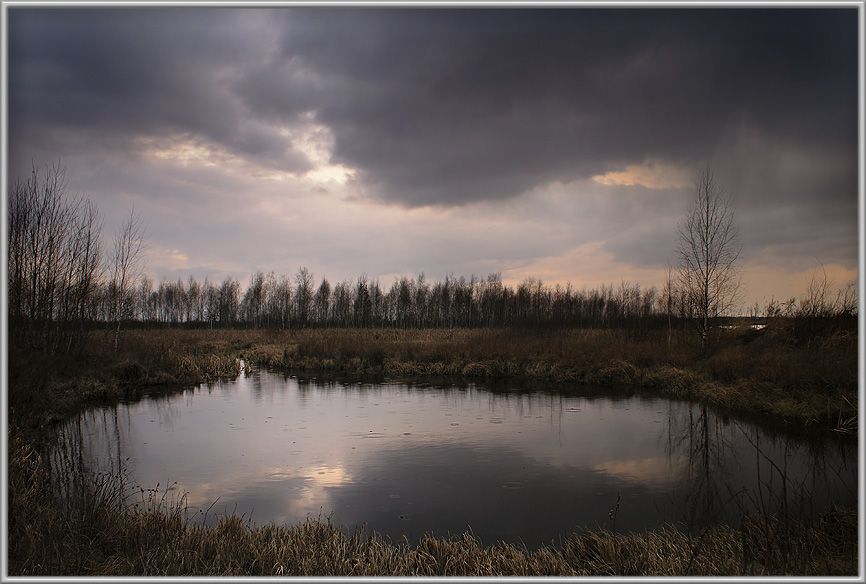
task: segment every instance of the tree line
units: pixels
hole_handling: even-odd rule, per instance
[[[530,277],[516,287],[504,285],[498,272],[483,279],[447,276],[443,281],[430,282],[423,273],[416,277],[402,276],[386,287],[365,275],[333,284],[324,276],[316,285],[310,271],[302,266],[294,276],[254,273],[244,289],[238,280],[228,277],[219,283],[206,280],[201,283],[191,276],[186,280],[154,282],[143,278],[128,305],[127,319],[171,325],[201,323],[211,327],[244,325],[259,328],[342,327],[440,328],[457,327],[550,327],[554,326],[647,328],[662,326],[667,322],[668,307],[681,306],[680,300],[653,286],[643,289],[638,285],[603,286],[598,290],[576,289],[569,285],[547,285]]]
[[[712,321],[730,311],[737,286],[735,260],[739,254],[730,210],[721,199],[709,170],[699,184],[695,204],[679,231],[681,266],[669,272],[662,288],[622,282],[591,289],[545,283],[530,277],[514,287],[504,284],[498,272],[484,278],[448,276],[442,281],[430,281],[422,274],[397,278],[388,286],[364,275],[332,284],[325,276],[319,282],[305,266],[292,275],[256,272],[245,285],[230,276],[219,282],[190,278],[155,282],[143,273],[143,254],[147,244],[146,227],[133,209],[115,234],[111,250],[102,244],[103,219],[95,204],[82,195],[69,195],[64,169],[55,164],[43,174],[36,167],[26,180],[18,179],[9,190],[8,303],[9,341],[38,349],[72,351],[94,326],[113,324],[116,343],[121,323],[173,326],[280,328],[337,327],[445,328],[450,327],[617,328],[639,337],[652,330],[695,327],[703,344]],[[810,314],[821,317],[856,314],[856,294],[851,286],[831,299],[826,278],[810,283],[810,298],[768,305],[767,316]]]

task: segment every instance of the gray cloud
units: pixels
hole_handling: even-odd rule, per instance
[[[304,170],[308,163],[274,127],[292,123],[303,113],[314,109],[335,135],[335,160],[357,169],[370,197],[407,205],[459,205],[476,200],[509,198],[546,182],[575,180],[655,157],[690,166],[703,164],[732,125],[748,124],[786,141],[842,149],[849,158],[856,140],[856,10],[829,9],[480,9],[365,9],[218,10],[214,9],[10,10],[10,133],[15,145],[33,127],[78,127],[96,135],[164,135],[190,132],[278,170]]]
[[[223,147],[230,153],[253,158],[272,168],[291,171],[308,169],[310,163],[273,128],[248,113],[231,90],[232,76],[267,53],[261,34],[249,28],[267,26],[267,13],[188,9],[71,9],[65,10],[9,9],[9,30],[10,144],[14,155],[28,156],[34,148],[46,147],[45,141],[53,140],[55,150],[73,150],[75,146],[60,140],[64,130],[87,136],[91,143],[113,149],[120,145],[132,150],[135,137],[195,136]]]
[[[500,234],[486,242],[483,234],[458,234],[445,243],[434,234],[393,234],[394,240],[413,252],[388,268],[385,259],[332,259],[353,252],[355,245],[336,240],[317,245],[292,241],[297,252],[331,254],[330,265],[356,265],[386,273],[462,262],[471,267],[555,256],[572,247],[601,239],[618,260],[644,266],[662,266],[676,242],[671,227],[688,206],[691,190],[593,185],[591,177],[655,159],[695,175],[711,163],[722,185],[734,196],[746,251],[773,249],[782,262],[805,256],[854,265],[857,258],[857,8],[474,9],[356,8],[225,9],[203,8],[41,9],[8,8],[9,174],[56,159],[95,166],[70,170],[83,178],[84,189],[148,197],[155,211],[208,207],[201,215],[204,227],[230,224],[225,208],[247,204],[251,182],[220,173],[141,166],[143,143],[189,139],[265,169],[302,173],[314,164],[293,145],[291,130],[308,127],[311,111],[333,138],[333,161],[356,169],[355,184],[366,199],[404,208],[456,208],[471,215],[476,204],[514,203],[528,222],[550,221],[544,236]],[[566,202],[542,209],[525,200],[526,194],[556,182],[580,186]],[[166,220],[160,236],[180,246],[184,221]],[[376,242],[365,247],[374,254],[396,244]],[[108,211],[126,206],[124,200],[108,200]],[[269,187],[268,196],[294,196]],[[279,226],[266,231],[279,238]]]
[[[703,164],[732,125],[748,124],[788,141],[842,149],[851,157],[856,132],[856,24],[854,11],[828,10],[567,10],[307,10],[288,13],[278,56],[250,72],[243,80],[247,102],[274,114],[284,102],[287,115],[299,104],[316,104],[320,120],[333,127],[337,156],[342,163],[359,168],[372,196],[410,206],[463,204],[474,200],[512,197],[547,180],[569,181],[655,156],[687,165]],[[281,92],[273,79],[286,78],[287,62],[293,71],[316,72],[309,95],[298,98],[298,86],[288,82]]]

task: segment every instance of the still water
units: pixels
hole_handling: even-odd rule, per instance
[[[487,545],[500,540],[536,548],[568,533],[603,527],[625,533],[674,522],[684,529],[700,529],[708,523],[739,518],[744,510],[761,510],[783,515],[816,515],[830,503],[857,504],[857,443],[832,436],[820,439],[793,436],[720,414],[700,405],[599,388],[492,386],[469,382],[459,385],[411,385],[395,382],[367,384],[305,380],[257,370],[233,381],[210,384],[173,395],[91,410],[64,426],[52,462],[61,475],[78,470],[122,472],[140,496],[142,488],[159,488],[173,498],[185,492],[191,521],[213,522],[221,515],[236,513],[259,523],[295,524],[309,517],[328,517],[351,532],[363,524],[397,543],[405,536],[411,544],[422,534],[448,535],[469,529]]]

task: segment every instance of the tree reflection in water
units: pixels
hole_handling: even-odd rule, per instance
[[[825,509],[825,504],[814,504],[819,494],[821,500],[857,500],[856,474],[847,462],[857,454],[845,453],[854,445],[833,437],[795,436],[768,428],[742,422],[717,413],[705,404],[688,406],[686,416],[679,416],[672,404],[668,412],[667,453],[670,463],[683,456],[688,463],[681,465],[684,476],[675,496],[681,501],[679,522],[693,532],[722,521],[735,522],[754,513],[783,520],[814,519]],[[838,449],[838,456],[828,455]]]

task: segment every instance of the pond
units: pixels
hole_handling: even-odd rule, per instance
[[[536,549],[569,533],[604,527],[622,534],[671,523],[690,531],[718,521],[735,521],[748,511],[814,517],[829,504],[857,505],[857,442],[836,436],[796,436],[719,413],[704,406],[645,395],[635,391],[569,386],[486,385],[482,383],[436,384],[322,382],[256,370],[232,381],[207,384],[175,394],[91,410],[63,426],[52,461],[58,475],[104,471],[120,472],[137,490],[159,487],[170,498],[185,493],[191,521],[215,522],[221,515],[236,513],[257,523],[295,524],[309,517],[328,517],[351,533],[363,524],[397,543],[405,538],[412,544],[424,533],[445,536],[470,530],[486,545],[502,540]]]

